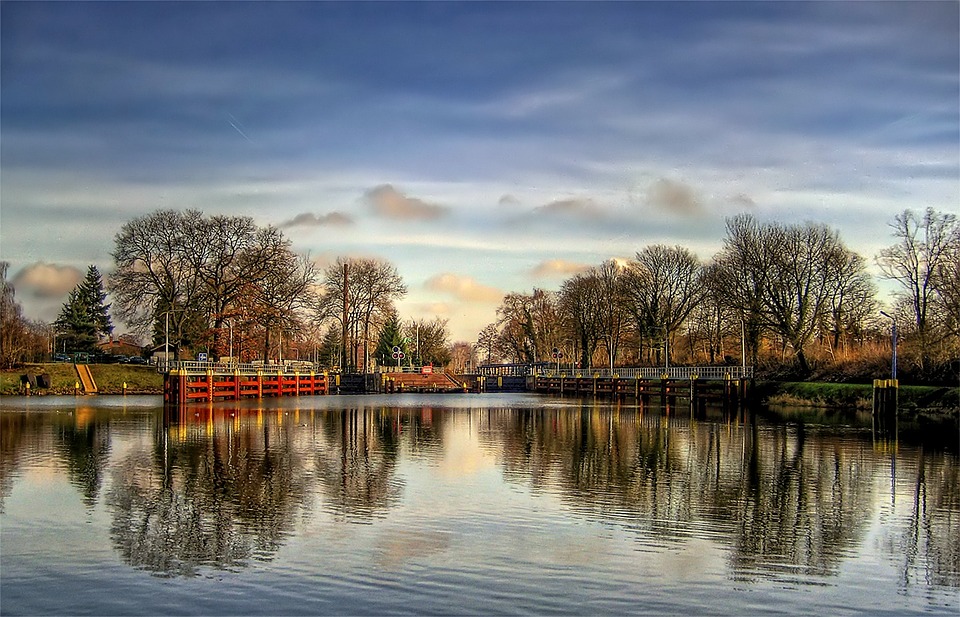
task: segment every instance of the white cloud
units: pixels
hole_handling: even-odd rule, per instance
[[[584,264],[561,259],[549,259],[539,263],[530,272],[531,276],[538,278],[564,278],[578,274],[589,270],[591,266]]]
[[[75,267],[39,262],[27,266],[18,271],[11,281],[18,295],[29,295],[38,299],[61,299],[74,289],[83,278],[84,274]]]
[[[480,284],[471,277],[449,273],[441,273],[430,278],[424,284],[424,289],[448,294],[460,301],[483,302],[497,303],[504,297],[504,292],[498,289]]]
[[[445,217],[449,212],[448,208],[440,205],[429,203],[419,199],[409,197],[398,191],[391,184],[383,184],[366,192],[365,198],[376,214],[383,217],[395,220],[433,220]]]

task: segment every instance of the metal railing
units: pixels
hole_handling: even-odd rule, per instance
[[[191,375],[202,375],[208,372],[221,373],[231,373],[238,372],[245,375],[255,375],[259,373],[274,374],[281,372],[288,374],[298,373],[303,374],[311,373],[336,372],[322,365],[303,361],[290,361],[282,363],[273,363],[253,362],[249,363],[223,362],[173,361],[166,362],[160,361],[157,365],[157,370],[162,373],[174,370]],[[418,366],[401,366],[399,370],[395,367],[387,365],[373,369],[373,373],[424,373],[424,367]],[[444,367],[427,367],[427,373],[441,374],[445,372]]]
[[[624,367],[611,369],[607,368],[595,368],[589,370],[551,367],[547,366],[536,366],[529,374],[547,377],[583,377],[590,378],[595,377],[608,378],[612,376],[624,379],[643,379],[647,380],[662,379],[684,380],[695,379],[713,380],[736,379],[748,379],[753,377],[753,367],[732,366],[678,367]]]
[[[247,375],[254,375],[259,373],[274,374],[281,372],[287,374],[301,373],[306,374],[311,372],[320,373],[324,372],[324,368],[317,364],[306,362],[262,363],[212,362],[184,361],[172,361],[166,362],[160,361],[157,366],[159,372],[169,372],[174,370],[188,374],[204,375],[208,372],[221,373],[232,373],[237,372]]]

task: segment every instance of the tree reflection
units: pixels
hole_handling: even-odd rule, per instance
[[[63,472],[90,507],[103,498],[111,515],[111,538],[124,562],[160,576],[195,576],[204,568],[239,570],[255,560],[272,560],[299,522],[310,524],[315,505],[334,523],[370,523],[386,518],[403,495],[400,461],[422,466],[442,465],[469,441],[500,467],[507,481],[557,496],[572,515],[619,526],[636,535],[638,550],[655,546],[676,547],[701,539],[724,548],[733,580],[780,580],[789,584],[817,583],[820,578],[836,576],[844,560],[859,553],[868,529],[880,531],[874,540],[900,570],[902,588],[960,585],[960,467],[955,456],[922,450],[877,451],[868,434],[830,428],[719,417],[708,421],[600,402],[559,404],[544,408],[349,407],[302,411],[287,401],[269,406],[188,406],[157,421],[152,412],[123,427],[110,414],[0,413],[0,509],[25,467]],[[391,547],[390,554],[409,551],[400,541]],[[449,542],[421,534],[415,542]]]
[[[868,521],[871,509],[871,459],[867,443],[839,443],[826,437],[809,443],[802,428],[760,426],[752,422],[703,422],[599,405],[519,412],[511,416],[515,425],[505,442],[507,475],[519,480],[528,477],[532,485],[557,491],[573,511],[617,522],[661,543],[678,543],[693,535],[707,534],[711,540],[732,546],[731,561],[734,578],[823,575],[835,573],[841,559],[853,549]]]
[[[921,449],[914,482],[907,527],[894,550],[905,557],[901,573],[901,585],[907,589],[917,578],[926,584],[960,587],[960,535],[957,531],[960,527],[960,471],[957,467],[943,464],[943,455],[929,454]]]
[[[78,487],[83,497],[84,504],[88,507],[93,507],[96,503],[110,455],[110,418],[88,408],[78,407],[74,415],[77,421],[70,423],[62,423],[57,426],[57,447],[67,471],[71,483]]]
[[[402,485],[396,478],[395,470],[399,454],[402,426],[399,411],[386,408],[375,410],[353,408],[324,414],[321,421],[324,430],[322,447],[318,448],[315,458],[317,476],[324,489],[324,497],[328,509],[338,520],[364,523],[383,516],[390,506],[397,502],[402,492]]]
[[[249,559],[270,560],[293,528],[297,512],[305,508],[309,491],[304,456],[295,445],[297,425],[276,412],[266,413],[261,410],[220,409],[188,410],[160,428],[151,457],[132,452],[116,464],[107,502],[114,516],[110,535],[126,562],[162,575],[177,576],[195,575],[201,566],[230,569],[244,565]]]

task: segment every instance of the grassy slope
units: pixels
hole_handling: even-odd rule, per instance
[[[162,393],[163,378],[153,367],[132,365],[112,364],[106,365],[94,364],[89,367],[100,392],[105,394],[122,393],[124,383],[127,383],[127,393]],[[30,372],[37,374],[48,373],[51,379],[51,388],[47,390],[39,390],[36,394],[72,394],[79,379],[73,364],[67,363],[49,363],[47,364],[29,364],[17,369],[0,372],[0,395],[22,394],[20,376]]]

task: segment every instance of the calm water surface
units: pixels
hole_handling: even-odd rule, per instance
[[[476,394],[293,398],[193,406],[180,413],[164,412],[159,397],[44,397],[0,399],[0,608],[2,614],[186,615],[325,614],[885,614],[960,613],[960,463],[955,455],[876,438],[869,429],[775,423],[718,415],[700,419],[631,406],[521,395]]]

